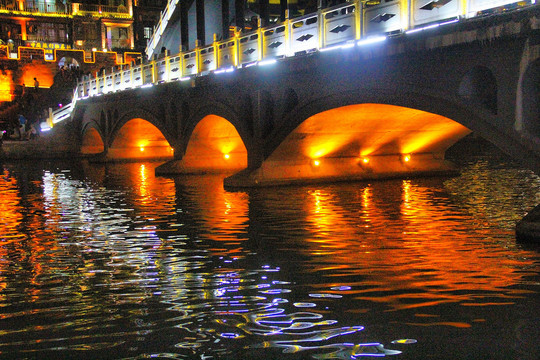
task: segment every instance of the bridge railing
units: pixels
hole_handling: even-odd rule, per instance
[[[411,0],[410,4],[403,0],[388,0],[372,6],[357,1],[340,5],[300,17],[287,20],[278,24],[247,33],[236,33],[234,37],[173,55],[165,54],[157,59],[133,66],[126,65],[112,68],[78,82],[76,94],[79,99],[140,87],[145,87],[164,82],[188,80],[196,76],[233,71],[238,68],[269,64],[283,58],[295,56],[315,51],[325,51],[358,46],[382,40],[389,36],[421,30],[454,22],[470,17],[478,12],[515,2],[506,0],[442,0],[430,2],[423,0]],[[534,0],[526,4],[534,4]]]
[[[51,129],[56,124],[62,121],[69,119],[74,108],[76,102],[76,98],[74,98],[74,101],[70,103],[55,110],[52,110],[52,108],[49,108],[48,115],[46,121],[40,124],[41,131],[47,131]]]
[[[148,43],[147,48],[147,52],[149,48],[150,49],[154,50],[158,43],[161,36],[167,25],[170,18],[173,14],[176,8],[176,7],[180,0],[169,0],[165,9],[161,13],[161,15],[158,24],[154,27],[154,31],[152,36]]]

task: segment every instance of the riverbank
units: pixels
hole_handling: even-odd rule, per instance
[[[46,159],[58,159],[73,158],[78,156],[78,150],[76,146],[77,142],[73,137],[74,131],[71,130],[70,124],[66,123],[59,124],[49,131],[41,133],[39,137],[29,140],[4,140],[0,149],[0,160],[23,160]]]

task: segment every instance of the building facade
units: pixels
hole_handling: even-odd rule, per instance
[[[146,46],[147,39],[151,36],[159,19],[160,13],[166,4],[166,0],[80,0],[76,2],[68,2],[64,0],[0,0],[0,103],[9,102],[17,98],[18,89],[34,85],[34,76],[39,79],[40,87],[48,88],[52,86],[57,73],[65,66],[75,68],[81,73],[94,72],[101,69],[109,71],[111,67],[138,59]]]
[[[159,21],[161,12],[167,6],[167,0],[133,0],[133,19],[134,45],[135,43],[134,50],[137,52],[144,52],[148,41],[152,37],[155,27]]]
[[[134,50],[133,13],[133,5],[131,0],[109,0],[107,5],[102,5],[101,1],[95,0],[76,2],[71,3],[64,0],[0,0],[0,38],[3,43],[9,45],[11,53],[16,53],[17,46],[25,46],[43,48],[47,57],[52,55],[54,49],[77,49],[89,51],[130,51]]]

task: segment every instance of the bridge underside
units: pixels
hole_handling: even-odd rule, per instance
[[[233,173],[247,168],[247,150],[242,140],[234,126],[227,120],[222,117],[215,115],[208,115],[199,122],[195,127],[191,135],[185,154],[180,161],[172,161],[163,165],[156,169],[156,174],[172,174],[170,173],[182,174],[225,173]]]
[[[166,159],[173,159],[174,151],[159,129],[144,119],[136,118],[125,123],[118,132],[114,140],[110,146],[106,148],[100,135],[97,130],[91,128],[86,131],[82,141],[81,153],[89,155],[102,155],[96,159],[103,161],[123,161],[147,159],[151,160]]]
[[[181,160],[173,160],[156,168],[156,174],[190,174],[216,172],[237,173],[225,179],[225,186],[237,187],[265,186],[328,181],[358,180],[438,174],[454,171],[452,164],[444,160],[444,153],[452,145],[471,131],[458,123],[445,117],[423,111],[391,105],[373,104],[359,104],[337,108],[319,113],[305,120],[285,138],[281,143],[262,163],[258,168],[247,168],[249,154],[240,136],[233,125],[224,118],[214,115],[207,116],[197,124],[192,133],[185,153]]]
[[[233,187],[263,186],[307,182],[374,179],[442,173],[454,170],[452,164],[444,160],[444,153],[452,145],[471,131],[467,128],[445,117],[423,111],[396,106],[376,104],[359,104],[334,109],[317,114],[309,118],[296,128],[263,163],[259,168],[245,170],[225,180],[225,185]]]

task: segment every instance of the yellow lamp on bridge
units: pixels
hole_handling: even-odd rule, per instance
[[[138,144],[139,148],[141,152],[144,152],[145,148],[147,144],[147,141],[140,141]]]

